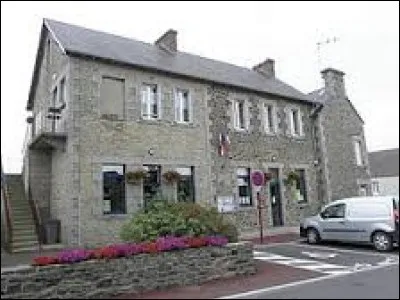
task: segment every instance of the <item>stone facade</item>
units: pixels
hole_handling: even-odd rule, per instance
[[[253,247],[251,243],[245,243],[229,244],[223,247],[210,247],[196,248],[152,254],[142,254],[129,257],[108,260],[90,261],[73,264],[41,267],[34,267],[12,271],[1,272],[1,298],[10,298],[26,299],[30,298],[43,299],[53,298],[78,299],[88,298],[95,299],[112,297],[124,292],[139,293],[174,286],[197,285],[212,280],[232,277],[238,275],[247,275],[256,273],[256,268],[253,256]]]
[[[57,128],[67,135],[62,147],[53,147],[49,150],[31,149],[27,151],[24,170],[28,172],[33,197],[38,201],[44,215],[61,220],[61,239],[64,244],[91,246],[119,240],[119,228],[134,212],[143,207],[143,186],[126,184],[126,215],[104,215],[102,169],[103,164],[123,164],[126,172],[133,171],[146,164],[160,165],[163,172],[180,167],[194,167],[195,203],[217,206],[218,196],[230,196],[238,204],[237,168],[246,168],[268,172],[273,169],[278,169],[283,225],[296,225],[303,216],[316,213],[326,199],[354,194],[357,186],[369,177],[364,173],[368,168],[346,168],[348,161],[343,159],[353,157],[351,135],[357,135],[365,143],[362,124],[354,120],[354,113],[344,98],[345,93],[339,74],[327,74],[327,92],[336,101],[330,101],[317,118],[309,117],[315,108],[311,102],[295,100],[165,73],[103,62],[99,60],[65,55],[52,38],[44,35],[43,57],[39,57],[40,68],[33,103],[33,116],[37,119],[38,112],[53,104],[51,100],[52,91],[64,77],[66,84],[66,104]],[[123,113],[116,118],[105,117],[100,110],[102,77],[117,78],[123,82]],[[152,120],[144,120],[141,115],[141,88],[144,83],[157,85],[161,102],[161,118]],[[226,217],[234,221],[242,232],[258,228],[257,193],[252,190],[252,205],[245,207],[237,206],[234,212],[226,213]],[[174,92],[177,87],[188,90],[191,96],[192,121],[187,124],[176,122],[174,108]],[[307,201],[298,202],[295,198],[292,189],[283,183],[288,174],[295,169],[304,169]],[[235,130],[233,120],[233,101],[239,98],[244,100],[248,113],[246,117],[246,130]],[[272,207],[269,183],[259,191],[261,196],[267,199],[262,215],[266,227],[273,226]],[[272,105],[274,112],[275,134],[265,133],[263,104]],[[220,133],[228,133],[231,142],[229,156],[223,157],[218,155]],[[267,60],[254,68],[269,80],[275,76],[273,60]],[[289,127],[292,109],[297,109],[301,120],[301,134],[293,135]],[[176,199],[176,188],[162,184],[162,191]],[[172,31],[171,38],[176,38]]]
[[[325,152],[325,160],[327,172],[327,186],[325,190],[326,193],[324,198],[328,201],[359,195],[360,186],[365,185],[367,188],[367,193],[371,195],[371,188],[370,175],[363,122],[347,97],[344,81],[344,73],[333,69],[328,69],[322,72],[325,81],[324,96],[324,106],[319,116],[320,128],[323,132],[323,145]],[[357,165],[354,144],[355,141],[360,141],[362,146],[361,152],[363,163],[362,165]]]

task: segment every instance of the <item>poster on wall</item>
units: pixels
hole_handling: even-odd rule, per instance
[[[234,211],[236,207],[233,195],[230,195],[226,196],[219,196],[217,197],[218,211],[221,213]]]

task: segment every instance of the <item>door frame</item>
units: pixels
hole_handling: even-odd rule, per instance
[[[268,171],[269,173],[269,169],[278,169],[278,178],[280,186],[279,191],[280,189],[280,208],[282,225],[279,226],[285,226],[285,217],[286,213],[285,209],[286,199],[284,198],[285,192],[285,187],[283,183],[283,177],[282,177],[284,165],[283,163],[269,162],[267,162],[263,164],[264,169]],[[269,192],[270,190],[269,181],[266,186],[266,188],[268,195],[268,200],[270,201],[267,201],[268,205],[268,209],[270,210],[269,217],[271,221],[269,222],[271,226],[273,226],[273,222],[272,207],[271,202],[269,198]]]

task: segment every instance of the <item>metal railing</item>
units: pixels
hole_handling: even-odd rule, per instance
[[[6,219],[6,226],[7,230],[6,233],[5,246],[7,250],[11,252],[11,245],[13,229],[12,222],[13,218],[12,217],[12,213],[10,204],[10,200],[8,186],[6,181],[6,177],[1,170],[1,188],[2,198],[4,201],[4,207]]]

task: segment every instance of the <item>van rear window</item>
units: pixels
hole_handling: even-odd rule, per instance
[[[394,197],[393,200],[393,208],[396,210],[400,209],[399,208],[399,198]]]

